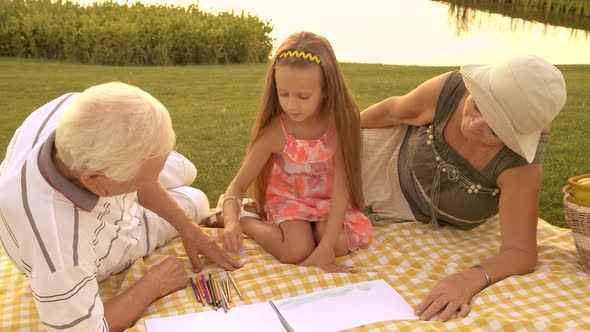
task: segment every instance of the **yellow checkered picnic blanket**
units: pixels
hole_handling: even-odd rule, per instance
[[[482,257],[493,255],[499,246],[499,222],[494,219],[471,231],[459,231],[447,227],[427,233],[429,226],[414,222],[391,224],[375,227],[374,241],[366,248],[338,260],[354,267],[352,274],[330,274],[313,267],[308,268],[281,264],[251,239],[244,240],[246,256],[242,257],[243,268],[232,273],[244,297],[243,302],[234,295],[234,306],[290,297],[342,285],[369,280],[384,279],[414,307],[424,298],[437,281],[448,275],[478,263]],[[351,331],[382,331],[386,330],[431,331],[446,329],[457,331],[524,331],[528,330],[569,331],[590,330],[590,275],[582,271],[570,230],[557,228],[539,219],[538,237],[539,261],[534,274],[510,277],[489,287],[474,298],[471,311],[467,318],[451,320],[447,322],[397,321],[384,322],[358,328]],[[2,249],[0,253],[0,331],[41,331],[27,280],[15,270]],[[101,297],[105,301],[138,280],[149,268],[169,255],[176,255],[185,261],[188,271],[189,264],[180,241],[176,239],[131,266],[128,270],[99,284]],[[196,301],[189,283],[186,288],[159,300],[150,306],[130,331],[146,331],[145,319],[198,312],[204,310]],[[203,258],[205,273],[220,274],[222,270]],[[211,236],[221,242],[221,229],[205,229]],[[371,308],[358,308],[365,311]]]

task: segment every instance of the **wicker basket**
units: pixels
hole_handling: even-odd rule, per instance
[[[564,196],[563,201],[564,207],[565,221],[572,231],[576,247],[582,261],[582,265],[585,271],[590,272],[590,202],[579,200],[571,195],[571,191],[575,188],[580,188],[580,185],[576,181],[582,178],[590,177],[590,174],[585,174],[568,179],[568,184],[563,189]]]

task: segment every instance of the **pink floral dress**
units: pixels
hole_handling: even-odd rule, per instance
[[[330,201],[334,178],[335,163],[334,154],[337,149],[335,128],[328,129],[318,140],[299,140],[288,134],[283,122],[279,116],[282,129],[286,139],[286,143],[282,152],[274,155],[274,164],[266,193],[266,199],[265,210],[269,223],[277,225],[286,220],[306,220],[312,222],[327,220],[330,208]],[[344,223],[344,230],[347,238],[349,250],[353,251],[366,244],[372,239],[372,225],[363,213],[349,206],[346,212]]]

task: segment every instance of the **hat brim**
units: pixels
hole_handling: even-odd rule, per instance
[[[530,163],[534,160],[541,132],[541,130],[526,134],[517,133],[506,113],[492,95],[492,91],[490,81],[490,72],[491,66],[487,65],[463,65],[460,70],[465,86],[472,96],[486,122],[494,132],[504,143],[510,149],[523,157]]]

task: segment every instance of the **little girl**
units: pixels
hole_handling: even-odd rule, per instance
[[[331,46],[327,39],[309,32],[294,33],[279,47],[269,67],[260,111],[251,135],[248,151],[240,170],[227,189],[222,204],[224,224],[224,248],[234,252],[242,249],[242,232],[251,237],[282,262],[287,263],[318,266],[327,271],[349,272],[349,267],[336,263],[335,259],[368,244],[372,237],[372,225],[360,210],[363,203],[360,174],[360,136],[359,111],[347,87]],[[256,214],[246,212],[242,207],[242,198],[249,187],[255,200],[265,211],[255,211],[266,215],[267,221],[261,221]]]

